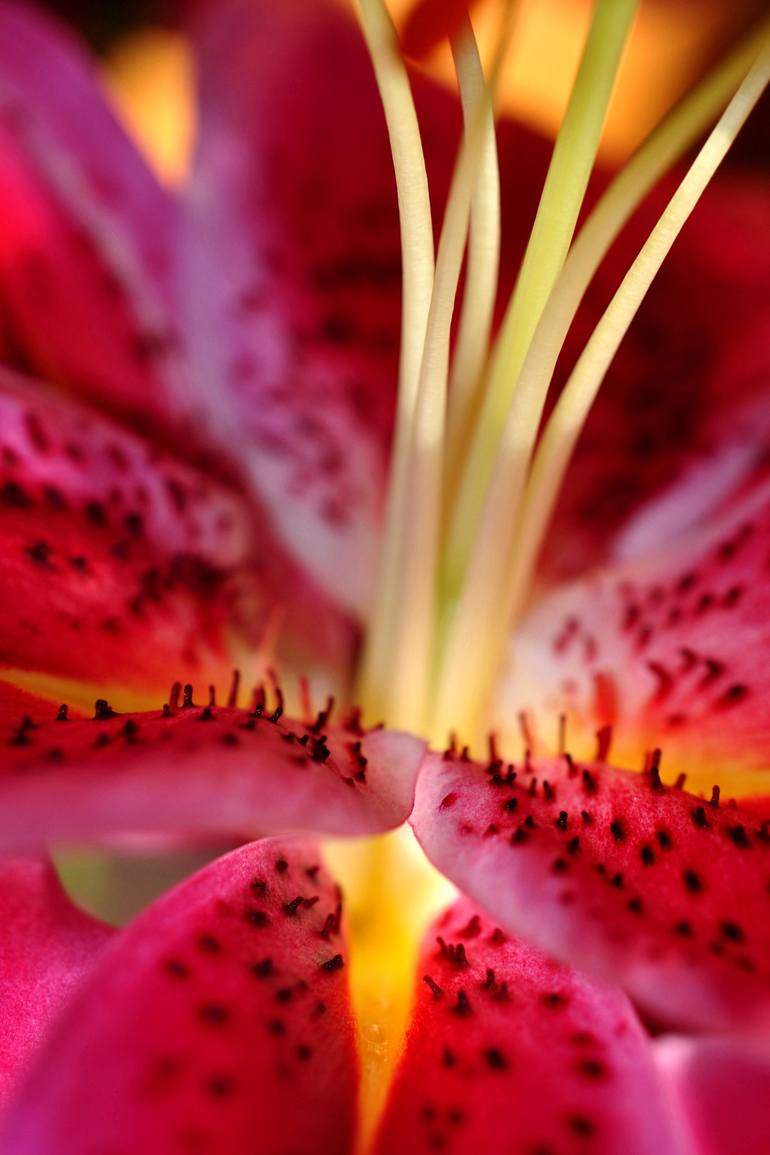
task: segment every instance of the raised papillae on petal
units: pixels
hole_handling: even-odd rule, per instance
[[[45,1038],[52,1022],[95,963],[112,932],[110,928],[76,908],[64,892],[49,861],[31,859],[8,859],[0,862],[0,916],[3,928],[0,950],[0,1108],[4,1109],[14,1088]]]
[[[464,891],[495,914],[501,925],[565,960],[622,985],[644,1010],[662,1023],[712,1029],[768,1027],[770,1015],[770,824],[756,814],[719,801],[718,789],[708,801],[662,782],[657,755],[644,773],[621,772],[602,763],[576,763],[570,757],[506,764],[496,758],[486,766],[457,758],[433,756],[420,777],[412,824],[430,860]]]
[[[463,899],[448,910],[429,931],[422,952],[415,1014],[374,1148],[376,1155],[445,1151],[449,1155],[554,1155],[583,1152],[587,1155],[680,1155],[676,1127],[644,1033],[623,993],[599,985],[503,932],[497,923]]]
[[[336,723],[329,718],[330,706],[306,722],[284,718],[280,706],[267,705],[259,693],[250,709],[216,703],[213,691],[203,693],[204,705],[194,698],[193,687],[176,685],[164,707],[142,713],[117,713],[106,700],[97,700],[92,718],[77,717],[73,712],[0,683],[4,700],[0,713],[2,764],[0,775],[0,847],[13,850],[117,832],[262,833],[304,829],[331,834],[368,834],[394,828],[406,820],[412,807],[415,780],[426,744],[411,735],[379,729],[363,730],[354,713]]]
[[[258,608],[250,561],[254,551],[248,514],[237,495],[199,473],[180,465],[148,443],[67,398],[55,396],[42,385],[4,371],[0,376],[0,587],[0,666],[153,690],[167,685],[174,676],[193,677],[205,666],[218,676],[230,666],[226,640],[237,632],[245,604]]]
[[[770,767],[770,720],[766,707],[770,686],[768,664],[756,658],[770,646],[770,486],[766,481],[751,487],[741,501],[733,500],[722,517],[717,508],[708,527],[640,560],[601,569],[545,598],[524,623],[512,655],[511,679],[499,692],[497,712],[502,717],[511,698],[530,711],[538,729],[564,712],[573,743],[606,723],[614,726],[614,744],[622,759],[635,758],[646,748],[662,747],[666,762],[676,773],[686,771],[701,790],[718,781],[725,792],[760,793],[768,784],[759,774],[736,779],[738,770],[765,771]]]
[[[246,846],[205,868],[153,905],[113,942],[56,1032],[14,1108],[2,1142],[6,1155],[48,1151],[66,1155],[134,1155],[139,1151],[152,1155],[246,1155],[257,1150],[266,1155],[345,1155],[350,1149],[355,1121],[356,1061],[349,1005],[340,893],[322,866],[313,846],[299,840],[269,840]]]

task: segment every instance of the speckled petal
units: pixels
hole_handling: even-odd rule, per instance
[[[400,246],[394,179],[383,114],[363,40],[352,19],[327,2],[229,0],[208,11],[199,31],[201,129],[196,163],[185,202],[181,254],[184,315],[197,375],[190,394],[212,432],[234,449],[248,478],[286,544],[338,603],[361,615],[369,606],[381,519],[395,396],[400,325]],[[417,81],[417,95],[428,129],[426,144],[434,194],[439,202],[445,194],[458,119],[452,101]],[[208,386],[213,379],[222,383],[215,393]]]
[[[678,1125],[655,1067],[647,1039],[629,1003],[619,991],[599,985],[506,934],[468,901],[463,899],[442,915],[428,933],[422,952],[414,1016],[375,1147],[376,1155],[445,1151],[450,1155],[551,1155],[583,1152],[600,1155],[685,1155],[678,1141]]]
[[[415,780],[426,744],[410,735],[381,729],[363,731],[354,718],[336,724],[324,711],[313,721],[290,720],[261,705],[251,709],[193,704],[192,687],[178,687],[162,710],[118,714],[104,701],[97,701],[93,718],[84,718],[1,683],[0,744],[4,751],[0,776],[0,849],[12,850],[121,832],[200,833],[234,834],[308,830],[332,834],[369,834],[399,826],[411,812]]]
[[[313,846],[298,840],[270,840],[247,846],[214,863],[159,900],[113,941],[63,1020],[13,1108],[2,1143],[6,1155],[55,1152],[59,1155],[133,1155],[140,1150],[150,1155],[247,1155],[257,1148],[265,1155],[302,1151],[304,1155],[345,1155],[350,1150],[355,1119],[356,1061],[349,1007],[339,892],[325,872]]]
[[[763,1030],[770,1024],[770,822],[755,813],[719,803],[718,794],[708,801],[662,782],[656,759],[644,774],[618,770],[601,763],[578,763],[569,758],[527,761],[514,767],[496,760],[486,766],[455,758],[432,756],[419,778],[412,825],[431,862],[491,913],[503,928],[524,937],[552,955],[621,985],[656,1022],[706,1030]]]
[[[257,614],[259,586],[250,565],[254,549],[249,515],[241,500],[225,487],[178,463],[148,443],[65,397],[4,371],[0,372],[0,585],[0,666],[141,689],[149,693],[163,692],[175,677],[195,677],[205,667],[211,680],[227,676],[232,662],[228,648],[248,606]]]
[[[770,693],[770,668],[765,658],[770,642],[770,483],[764,481],[722,512],[716,507],[706,527],[647,553],[645,558],[597,570],[543,598],[523,623],[512,648],[510,669],[498,695],[496,718],[512,720],[515,708],[529,711],[535,728],[544,740],[556,734],[558,715],[565,713],[570,750],[584,757],[592,746],[594,730],[608,723],[614,727],[614,747],[621,762],[638,763],[646,749],[660,747],[671,770],[687,772],[698,790],[719,782],[726,794],[766,792],[770,762],[770,720],[766,706]],[[647,540],[655,535],[651,521]]]

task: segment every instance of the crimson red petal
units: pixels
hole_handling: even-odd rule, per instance
[[[203,461],[207,469],[218,455],[218,471],[233,475],[232,445],[210,447],[206,422],[192,428],[189,409],[191,373],[176,308],[177,282],[178,205],[158,184],[107,108],[90,60],[65,29],[28,6],[6,2],[0,8],[0,280],[0,301],[5,303],[3,340],[8,342],[6,357],[30,365],[153,436],[173,440],[173,454]],[[291,609],[284,656],[307,665],[321,657],[325,665],[349,661],[350,629],[284,552],[262,516],[259,527],[261,576],[271,606]],[[206,388],[216,396],[217,386],[207,377]]]
[[[449,909],[427,934],[420,961],[421,974],[413,1020],[375,1146],[375,1155],[442,1150],[455,1155],[528,1155],[589,1150],[597,1155],[680,1155],[676,1126],[644,1032],[622,992],[601,986],[507,935],[466,899]]]
[[[94,719],[76,718],[50,704],[0,683],[5,702],[0,714],[0,745],[5,751],[0,779],[0,844],[6,851],[116,832],[207,832],[239,834],[246,829],[268,833],[297,828],[336,834],[371,834],[401,825],[411,811],[415,780],[426,744],[410,735],[379,729],[363,732],[356,722],[326,723],[324,713],[314,722],[291,721],[264,709],[192,705],[192,689],[177,687],[178,697],[162,710],[116,715],[105,701],[97,702]]]
[[[176,677],[199,676],[203,664],[220,678],[232,663],[226,652],[228,631],[235,631],[245,599],[255,600],[257,591],[247,569],[253,549],[249,516],[239,499],[222,486],[183,466],[119,427],[61,396],[2,371],[0,377],[0,522],[2,597],[0,601],[0,666],[25,668],[62,676],[158,691]]]
[[[746,1152],[770,1150],[770,1117],[767,1106],[770,1096],[770,1052],[766,1043],[749,1043],[731,1038],[697,1039],[668,1036],[656,1042],[655,1047],[659,1064],[675,1095],[692,1131],[694,1148],[698,1155],[742,1155]]]
[[[418,0],[407,16],[402,33],[402,43],[405,53],[419,58],[424,56],[443,39],[454,36],[462,28],[464,19],[476,0]]]
[[[160,186],[109,111],[89,59],[66,30],[30,6],[7,2],[0,9],[0,286],[15,341],[29,362],[110,409],[129,413],[139,421],[168,423],[176,412],[170,392],[178,341],[171,278],[172,247],[175,237],[176,205]]]
[[[701,530],[643,559],[598,570],[544,598],[523,625],[514,649],[515,676],[500,691],[498,714],[510,716],[511,704],[530,710],[540,728],[555,726],[556,716],[565,712],[571,747],[587,731],[612,722],[621,759],[636,758],[646,748],[661,747],[670,766],[693,775],[698,789],[708,789],[715,780],[728,792],[759,792],[768,785],[758,772],[739,781],[737,771],[766,771],[770,763],[770,719],[766,707],[770,690],[770,672],[762,656],[770,644],[770,588],[767,565],[770,542],[770,485],[766,481]]]
[[[153,1155],[198,1152],[232,1155],[258,1150],[268,1155],[300,1150],[307,1155],[345,1154],[350,1148],[355,1116],[356,1062],[340,924],[340,895],[311,846],[301,841],[268,840],[245,847],[205,868],[155,904],[113,942],[58,1029],[14,1107],[2,1145],[7,1155],[46,1150],[62,1155],[89,1155],[98,1150],[123,1155],[140,1151]]]
[[[381,106],[362,36],[349,17],[327,2],[229,0],[206,12],[200,31],[201,128],[197,159],[186,201],[181,260],[186,323],[196,368],[197,402],[210,429],[235,452],[284,542],[339,603],[361,615],[369,604],[381,517],[395,396],[400,325],[400,247],[394,178]],[[418,83],[433,191],[440,204],[446,191],[458,120],[453,102]]]
[[[65,894],[50,861],[21,859],[0,862],[0,918],[3,930],[0,952],[0,985],[2,989],[2,1014],[0,1018],[0,1108],[5,1109],[17,1083],[44,1040],[54,1019],[78,985],[90,971],[112,932],[110,928],[77,909]]]
[[[568,475],[542,562],[542,573],[564,581],[631,547],[631,539],[618,540],[618,535],[636,514],[647,509],[659,549],[694,525],[707,523],[717,502],[725,499],[767,464],[770,441],[768,302],[770,291],[770,181],[756,173],[751,176],[734,174],[719,176],[708,189],[652,287],[616,357],[586,425]],[[674,188],[667,180],[606,260],[568,339],[560,379],[585,344],[599,314]],[[659,505],[655,499],[690,481],[689,500]]]
[[[770,824],[733,806],[719,806],[660,782],[659,772],[631,773],[596,764],[577,764],[566,758],[521,765],[515,772],[498,762],[486,766],[434,756],[420,775],[412,823],[429,859],[454,882],[492,913],[504,928],[525,937],[556,956],[620,984],[659,1021],[711,1029],[767,1027],[770,1020],[770,925],[767,915],[770,872]]]

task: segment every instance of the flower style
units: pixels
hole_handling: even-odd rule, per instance
[[[229,0],[199,20],[200,134],[193,175],[178,197],[161,189],[110,115],[80,49],[32,8],[0,2],[0,290],[3,302],[0,447],[1,635],[0,905],[3,914],[0,1130],[7,1155],[250,1152],[338,1155],[358,1151],[715,1155],[770,1148],[766,1095],[770,1074],[770,846],[767,640],[770,515],[767,295],[770,279],[767,183],[734,171],[709,187],[623,342],[577,445],[556,507],[532,484],[521,509],[536,511],[532,563],[519,604],[499,612],[498,635],[515,619],[507,651],[467,647],[467,669],[450,654],[434,713],[427,694],[407,732],[423,684],[403,660],[392,617],[378,636],[377,557],[383,533],[402,527],[423,570],[422,542],[386,484],[410,335],[402,326],[400,240],[389,149],[370,61],[354,25],[326,4]],[[348,982],[361,932],[312,835],[373,836],[408,822],[428,859],[462,892],[424,933],[404,1048],[378,1066],[363,1043]],[[75,908],[43,853],[46,846],[127,835],[246,841],[152,904],[118,932]],[[473,231],[485,222],[483,193],[462,178],[488,163],[479,111],[466,107],[466,148],[451,179],[460,118],[448,95],[413,76],[435,214],[450,221],[465,188],[472,221],[465,294],[474,293]],[[542,140],[505,123],[498,134],[503,214],[499,314],[525,255],[550,152]],[[571,396],[567,370],[591,343],[598,316],[676,186],[657,191],[603,263],[569,332],[555,378],[557,397]],[[349,707],[360,639],[368,629],[386,643],[385,684],[369,648],[363,662],[364,713]],[[455,709],[467,748],[427,749]],[[451,567],[429,575],[461,613],[465,588]],[[372,1101],[359,1124],[359,1073]],[[431,653],[416,616],[414,654]],[[411,318],[406,253],[403,320]],[[371,724],[380,702],[393,729]],[[383,47],[367,25],[375,66]]]

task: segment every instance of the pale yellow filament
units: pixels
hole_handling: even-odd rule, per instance
[[[508,452],[500,455],[481,522],[468,578],[447,650],[439,709],[452,709],[453,724],[472,732],[495,683],[511,621],[525,594],[536,556],[574,445],[602,381],[626,330],[674,241],[768,81],[770,73],[770,47],[763,47],[756,61],[716,125],[624,279],[583,352],[544,432],[526,487],[523,515],[518,513],[522,484],[509,465],[528,450],[512,418],[505,427],[504,440]],[[517,533],[513,536],[505,527],[521,518]]]
[[[395,31],[383,0],[360,0],[361,19],[385,113],[396,179],[401,233],[402,275],[402,325],[398,401],[388,500],[375,603],[368,627],[366,645],[360,676],[359,694],[372,716],[388,709],[393,660],[393,631],[399,616],[399,579],[403,562],[403,511],[408,496],[409,458],[415,405],[434,275],[434,258],[431,211],[421,138],[407,73],[399,51]]]
[[[501,433],[515,389],[518,375],[541,313],[566,256],[593,163],[621,56],[637,6],[637,0],[598,0],[565,117],[559,133],[522,267],[494,351],[483,403],[452,517],[442,568],[442,594],[450,606],[462,586],[475,531],[483,506]]]
[[[508,14],[498,39],[498,46],[487,85],[477,51],[456,52],[454,58],[462,102],[466,140],[474,130],[474,115],[483,116],[481,149],[472,201],[466,275],[455,349],[450,370],[445,465],[445,478],[448,491],[457,473],[478,407],[483,373],[489,349],[498,280],[500,249],[500,185],[493,102],[502,63],[511,34],[513,5],[508,5]],[[444,497],[452,501],[448,492]]]
[[[369,711],[382,711],[391,724],[420,729],[424,726],[436,624],[436,592],[451,322],[468,231],[472,199],[478,186],[477,173],[485,146],[489,150],[490,103],[470,22],[466,21],[463,31],[452,46],[459,71],[466,80],[472,75],[476,94],[450,188],[438,250],[416,393],[411,409],[411,425],[405,436],[401,480],[391,494],[388,533],[396,543],[390,555],[386,544],[383,574],[383,596],[391,608],[372,623],[361,685],[362,701]],[[511,4],[506,6],[495,70],[499,69],[508,35]],[[387,630],[380,631],[381,622],[387,623]],[[490,295],[485,284],[482,295]]]

